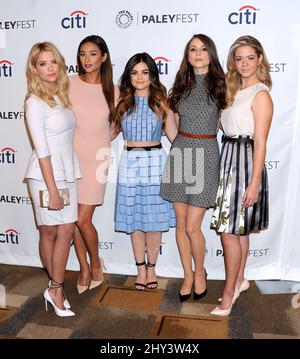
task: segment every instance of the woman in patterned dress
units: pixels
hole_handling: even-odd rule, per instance
[[[173,212],[172,204],[162,199],[159,194],[162,171],[166,155],[160,144],[163,127],[171,141],[175,137],[177,130],[167,118],[167,100],[165,87],[160,83],[157,66],[152,58],[146,53],[138,53],[131,57],[127,63],[120,81],[120,98],[116,112],[116,120],[114,128],[115,137],[121,130],[126,144],[120,160],[116,194],[115,217],[115,230],[130,234],[135,259],[138,270],[138,274],[135,285],[137,290],[154,289],[158,286],[155,270],[155,266],[158,256],[162,233],[175,226],[175,216]]]
[[[211,227],[221,234],[225,262],[226,280],[220,305],[213,310],[211,314],[222,316],[229,315],[233,304],[241,292],[247,290],[250,283],[244,279],[244,272],[248,255],[250,233],[268,228],[268,180],[265,166],[266,144],[273,113],[273,104],[269,93],[272,83],[269,71],[269,64],[262,46],[259,41],[251,36],[242,36],[236,40],[230,49],[227,64],[228,72],[226,76],[227,84],[227,106],[221,116],[221,124],[224,131],[219,186]]]
[[[173,143],[165,166],[161,188],[161,196],[166,200],[173,202],[176,215],[176,239],[184,271],[184,281],[179,293],[179,298],[182,302],[190,297],[194,286],[194,299],[200,299],[207,293],[206,282],[206,272],[204,267],[205,247],[205,239],[201,229],[202,222],[207,208],[213,207],[218,185],[219,163],[219,149],[217,139],[217,126],[220,110],[225,107],[225,76],[219,61],[215,45],[209,37],[202,34],[193,36],[186,46],[183,59],[170,94],[169,102],[171,110],[175,112],[179,127],[179,131]]]

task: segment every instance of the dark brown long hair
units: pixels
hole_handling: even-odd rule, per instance
[[[135,107],[135,97],[134,99],[135,90],[131,82],[131,72],[135,65],[144,62],[147,66],[149,70],[150,82],[148,104],[151,109],[157,116],[162,117],[163,125],[164,126],[165,118],[167,114],[167,92],[165,87],[160,83],[158,70],[155,62],[149,54],[144,52],[142,53],[138,53],[134,55],[128,60],[123,73],[120,79],[120,95],[118,105],[116,110],[115,131],[119,132],[121,128],[121,121],[124,115],[129,115],[134,111]]]
[[[107,56],[106,61],[102,63],[100,71],[101,81],[104,95],[110,112],[109,117],[109,123],[113,122],[115,115],[115,106],[114,89],[112,67],[110,55],[107,44],[103,38],[97,35],[90,35],[83,39],[78,46],[77,55],[78,74],[82,76],[86,72],[81,63],[80,58],[80,51],[83,44],[90,42],[96,45],[99,49],[102,55],[106,54]]]
[[[208,52],[210,61],[208,72],[205,77],[206,84],[209,97],[215,102],[219,110],[225,108],[226,102],[226,92],[225,75],[219,60],[215,44],[209,37],[203,34],[196,34],[190,39],[185,48],[182,62],[176,76],[174,84],[169,93],[169,106],[174,112],[178,112],[178,102],[184,97],[188,96],[191,91],[192,87],[195,82],[195,76],[193,68],[188,60],[188,54],[190,45],[193,39],[197,38],[204,44]]]

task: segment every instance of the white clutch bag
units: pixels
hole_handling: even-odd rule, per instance
[[[48,190],[41,190],[39,191],[40,199],[40,207],[44,208],[48,208],[49,206],[49,200],[50,198]],[[64,202],[64,206],[66,206],[70,205],[70,196],[69,189],[67,188],[60,188],[62,189],[58,189],[59,194],[62,198]]]

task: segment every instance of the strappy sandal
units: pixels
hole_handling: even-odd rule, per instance
[[[143,283],[135,282],[135,289],[138,290],[142,291],[146,289],[146,285]],[[145,261],[139,263],[137,262],[136,261],[136,266],[146,266],[146,265]],[[140,287],[142,288],[139,288]]]
[[[152,282],[147,282],[147,288],[150,289],[156,289],[158,286],[158,282],[156,281],[150,281]],[[152,263],[148,262],[147,265],[148,268],[152,268],[155,267],[156,263]]]

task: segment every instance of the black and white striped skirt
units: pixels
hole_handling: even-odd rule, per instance
[[[222,140],[223,144],[221,153],[220,178],[217,196],[211,222],[211,229],[215,229],[219,233],[226,233],[238,235],[247,235],[252,232],[259,231],[268,228],[269,220],[268,185],[267,171],[264,165],[259,191],[258,201],[252,207],[244,208],[242,204],[242,198],[247,187],[251,181],[253,165],[253,140],[248,136],[227,137],[223,136]]]

